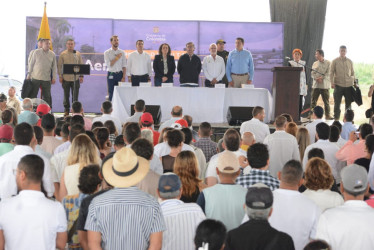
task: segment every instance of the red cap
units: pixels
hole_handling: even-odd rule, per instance
[[[153,118],[151,114],[147,112],[146,112],[142,114],[141,119],[141,123],[147,125],[152,124],[154,123]]]
[[[11,140],[13,136],[13,128],[11,126],[4,124],[6,125],[1,125],[0,128],[0,141],[7,140]]]
[[[188,128],[188,124],[186,120],[182,119],[178,119],[180,120],[175,121],[175,123],[179,124],[184,128]]]
[[[50,109],[49,105],[45,104],[39,104],[37,108],[36,112],[38,116],[42,116],[50,112],[51,109]]]

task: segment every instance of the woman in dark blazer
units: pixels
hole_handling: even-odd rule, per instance
[[[171,51],[170,47],[166,42],[159,47],[159,54],[155,56],[153,63],[153,67],[155,74],[155,86],[161,86],[162,83],[173,83],[173,77],[175,70],[176,66],[175,65],[174,56],[170,55]]]

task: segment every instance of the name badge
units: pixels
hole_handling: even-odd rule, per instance
[[[251,84],[242,84],[242,88],[249,89],[254,89],[254,84],[253,83]]]
[[[173,87],[173,83],[161,83],[163,84],[160,86],[164,87],[170,87],[168,88]]]
[[[140,82],[139,87],[151,87],[151,82]]]
[[[215,88],[225,88],[226,87],[225,84],[217,83],[219,84],[215,84]]]
[[[132,87],[132,83],[130,82],[119,82],[119,86],[124,87]]]
[[[109,75],[108,79],[114,79],[114,76],[113,75]]]

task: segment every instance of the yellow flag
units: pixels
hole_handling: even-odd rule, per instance
[[[48,19],[46,12],[46,3],[45,1],[44,12],[41,22],[38,38],[37,40],[39,40],[41,38],[45,39],[49,39],[51,41],[51,45],[50,49],[53,50],[52,42],[50,32],[49,26]]]

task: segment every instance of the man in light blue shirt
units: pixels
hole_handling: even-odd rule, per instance
[[[341,137],[345,140],[348,140],[349,138],[350,133],[357,130],[356,126],[353,123],[354,115],[354,111],[349,109],[345,111],[344,118],[344,123],[342,127]]]
[[[39,119],[38,115],[36,115],[33,111],[33,105],[31,99],[27,98],[26,97],[23,101],[22,106],[24,111],[18,116],[18,123],[20,123],[25,122],[30,124],[31,125],[36,125]]]
[[[244,84],[252,84],[253,79],[254,75],[254,68],[253,59],[250,51],[243,49],[244,43],[244,38],[237,37],[235,43],[236,49],[230,52],[227,60],[226,71],[226,75],[229,82],[229,86],[239,88]]]

